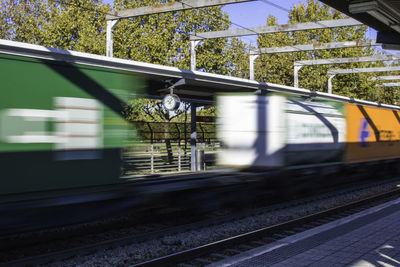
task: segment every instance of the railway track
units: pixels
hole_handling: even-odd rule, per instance
[[[183,225],[168,226],[160,224],[147,224],[139,233],[127,234],[122,237],[99,241],[94,238],[92,243],[80,245],[74,245],[66,248],[65,245],[60,249],[42,253],[32,256],[25,257],[18,259],[0,263],[1,266],[17,266],[47,264],[54,262],[58,262],[70,258],[82,257],[86,255],[101,251],[109,250],[114,248],[136,244],[150,240],[159,239],[184,232],[207,227],[247,217],[250,217],[260,213],[270,213],[277,210],[289,207],[295,207],[314,202],[318,199],[328,198],[341,193],[336,192],[322,196],[290,201],[286,203],[273,205],[265,208],[256,209],[249,212],[243,212],[239,214],[215,216],[209,219]],[[269,240],[275,240],[280,237],[293,233],[293,227],[299,231],[306,228],[300,225],[301,223],[305,224],[310,221],[321,220],[321,225],[323,222],[321,218],[330,214],[335,218],[342,215],[338,215],[340,209],[345,210],[344,214],[347,215],[364,208],[360,207],[361,203],[371,201],[375,198],[383,199],[386,194],[382,194],[356,203],[352,203],[355,210],[350,211],[346,206],[333,209],[313,215],[307,216],[300,219],[291,221],[268,227],[230,238],[204,245],[167,256],[137,264],[137,266],[154,266],[166,265],[175,263],[184,262],[188,259],[205,256],[206,258],[203,262],[209,262],[208,257],[214,258],[221,257],[227,253],[223,251],[216,256],[214,252],[217,250],[223,250],[227,247],[236,246],[241,243],[246,242],[250,242],[244,247],[254,247],[254,244],[264,244],[266,241],[253,241],[257,239],[262,239],[261,235],[270,235]],[[391,195],[400,195],[399,190],[397,189],[388,193]],[[350,193],[356,189],[342,190],[342,194]],[[227,251],[229,255],[235,254],[236,248]],[[310,228],[316,225],[314,223],[307,226]],[[193,265],[199,265],[198,262]]]
[[[131,267],[148,266],[165,266],[183,263],[187,266],[198,266],[210,264],[214,262],[257,247],[265,245],[286,237],[327,223],[347,216],[388,201],[400,197],[400,188],[397,188],[392,191],[380,194],[347,204],[343,205],[307,216],[246,233],[186,250],[137,264],[131,265]]]

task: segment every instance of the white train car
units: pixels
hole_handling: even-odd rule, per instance
[[[345,147],[346,123],[343,103],[339,102],[323,100],[307,100],[298,96],[272,93],[267,95],[226,94],[217,97],[218,113],[218,129],[219,137],[222,143],[222,147],[217,156],[219,166],[246,168],[253,167],[260,168],[275,168],[292,165],[338,161],[342,161]]]

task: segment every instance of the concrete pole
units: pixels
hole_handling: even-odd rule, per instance
[[[332,79],[337,75],[335,74],[331,74],[328,80],[328,93],[331,94],[332,94]]]
[[[299,88],[299,84],[298,75],[299,70],[303,67],[301,66],[294,66],[294,86],[295,88]]]
[[[190,41],[191,57],[191,68],[189,68],[193,71],[197,70],[196,69],[196,47],[199,43],[201,41]]]
[[[191,146],[191,171],[196,171],[196,140],[197,136],[196,127],[196,104],[192,102],[191,103]]]
[[[113,57],[113,30],[119,20],[107,20],[106,23],[106,56],[111,57]]]
[[[254,80],[255,79],[254,70],[254,61],[260,56],[258,55],[250,55],[249,58],[250,75],[250,80]]]

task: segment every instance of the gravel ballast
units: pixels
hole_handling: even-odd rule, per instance
[[[368,196],[383,192],[388,191],[397,185],[396,181],[391,183],[348,193],[344,193],[338,196],[329,197],[304,204],[275,211],[259,214],[213,226],[206,227],[160,238],[139,243],[107,250],[97,252],[93,254],[84,256],[79,256],[63,261],[51,263],[52,266],[126,266],[173,253],[223,239],[283,222],[301,217],[361,199]]]

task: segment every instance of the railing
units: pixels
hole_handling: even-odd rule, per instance
[[[191,148],[190,143],[190,123],[170,123],[148,122],[134,122],[139,137],[131,141],[131,145],[126,148],[124,152],[124,171],[125,175],[132,175],[190,171]],[[219,143],[215,136],[215,123],[196,123],[197,137],[197,148],[204,149],[206,168],[209,169],[215,167],[215,154],[219,147]]]

